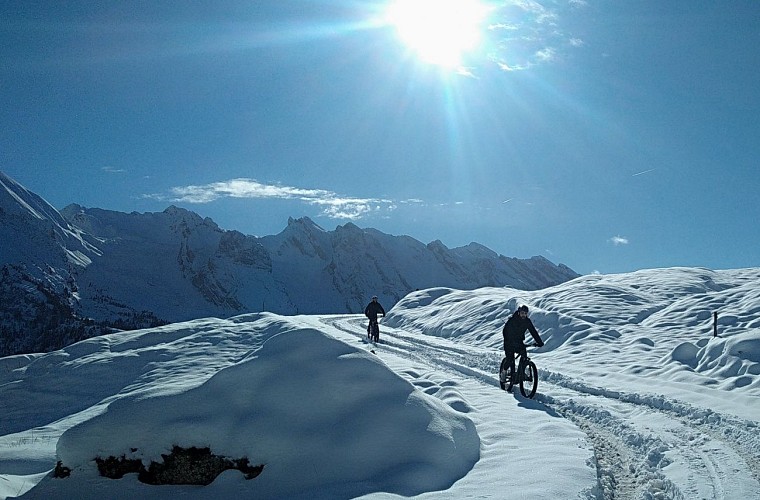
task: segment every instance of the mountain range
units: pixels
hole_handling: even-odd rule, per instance
[[[138,329],[204,317],[229,317],[244,313],[266,311],[284,314],[360,313],[371,296],[376,294],[387,310],[411,291],[438,286],[467,290],[487,286],[501,286],[534,291],[579,277],[572,269],[539,256],[526,259],[505,257],[477,243],[451,249],[438,240],[425,244],[409,236],[394,236],[350,223],[326,231],[307,217],[291,219],[280,234],[258,237],[220,228],[214,221],[175,205],[156,213],[126,213],[72,204],[59,210],[0,171],[0,338],[0,356],[56,349],[86,338],[116,330]]]

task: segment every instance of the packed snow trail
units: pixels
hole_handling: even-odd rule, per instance
[[[447,339],[402,331],[381,325],[381,344],[369,346],[381,359],[397,356],[414,361],[441,377],[452,375],[483,385],[493,386],[493,400],[499,404],[493,418],[511,408],[504,404],[513,399],[519,402],[519,410],[533,408],[564,417],[579,428],[593,447],[597,480],[596,488],[588,492],[589,498],[619,499],[638,498],[760,498],[760,440],[756,423],[735,418],[656,395],[657,384],[652,386],[652,394],[629,394],[592,387],[565,375],[541,369],[540,354],[536,360],[540,374],[539,390],[534,401],[500,391],[498,387],[497,368],[503,353],[490,348],[482,348]],[[347,341],[362,341],[363,319],[352,316],[322,317],[322,321],[339,331],[327,331]],[[463,392],[461,405],[468,406],[468,394]]]
[[[415,348],[415,340],[406,338],[402,332],[394,330],[391,336],[381,323],[380,344],[367,343],[365,324],[355,316],[315,317],[315,327],[348,343],[361,345],[369,351],[374,351],[379,359],[391,369],[427,394],[438,398],[454,409],[465,414],[474,421],[481,439],[481,456],[475,467],[450,490],[425,493],[413,498],[438,500],[474,497],[499,499],[516,497],[535,498],[566,498],[597,499],[595,471],[590,464],[593,460],[593,449],[576,426],[539,402],[522,398],[505,400],[493,377],[476,370],[468,370],[466,362],[474,361],[478,353],[463,349],[446,357],[431,359],[426,356],[437,352],[435,347]],[[380,493],[366,496],[372,500],[400,497]],[[547,475],[567,477],[565,482],[546,482]],[[536,432],[553,438],[549,444],[543,439],[536,439]],[[483,485],[489,485],[484,492]]]

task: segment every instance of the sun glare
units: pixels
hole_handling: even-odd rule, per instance
[[[486,15],[486,10],[479,0],[394,0],[388,9],[388,21],[395,26],[399,36],[409,48],[416,52],[419,58],[428,63],[453,68],[461,65],[464,54],[476,49],[481,37],[481,25]]]

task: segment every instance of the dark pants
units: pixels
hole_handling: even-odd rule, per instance
[[[515,360],[515,354],[518,353],[523,357],[523,360],[527,355],[526,345],[522,344],[516,345],[504,345],[505,355],[507,359],[508,364],[512,369],[511,373],[514,375],[516,373]]]
[[[369,317],[369,323],[367,327],[367,332],[369,337],[374,339],[377,340],[379,339],[379,329],[377,317],[373,318]],[[373,335],[373,325],[374,325],[374,327],[378,333],[377,335]]]

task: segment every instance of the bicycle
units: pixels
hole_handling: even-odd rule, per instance
[[[369,324],[367,328],[369,341],[379,343],[379,327],[377,319],[369,319]]]
[[[517,373],[513,375],[512,370],[513,366],[509,363],[506,355],[502,360],[499,371],[499,377],[500,387],[504,390],[511,392],[513,385],[519,385],[521,394],[525,397],[531,399],[535,396],[538,385],[538,371],[536,365],[527,355],[527,349],[524,358],[519,353],[515,353],[515,362]],[[529,344],[525,347],[532,347],[536,344]]]

